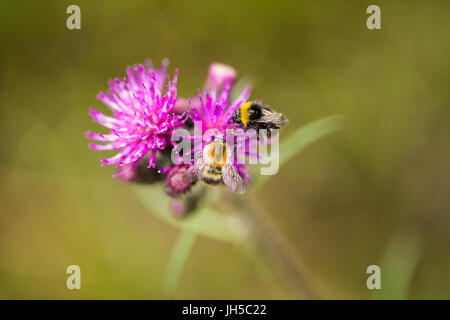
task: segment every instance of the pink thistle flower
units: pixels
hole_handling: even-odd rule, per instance
[[[103,165],[115,165],[119,168],[124,166],[131,167],[135,166],[139,160],[150,152],[148,166],[155,168],[155,158],[158,150],[164,150],[171,143],[170,136],[176,128],[183,125],[185,121],[184,114],[174,114],[174,108],[177,96],[177,69],[172,82],[168,75],[165,93],[163,93],[168,63],[165,59],[160,70],[155,70],[151,62],[127,67],[127,76],[122,79],[116,78],[109,82],[109,91],[102,92],[96,97],[101,101],[113,112],[112,116],[107,116],[93,108],[89,111],[94,121],[108,128],[110,132],[106,134],[87,132],[86,137],[107,144],[98,144],[92,143],[88,146],[94,150],[120,150],[114,157],[102,159]],[[126,171],[119,171],[119,175]]]
[[[165,188],[166,194],[172,197],[175,197],[189,191],[195,182],[196,181],[189,181],[186,177],[186,173],[189,166],[182,164],[178,165],[173,165],[167,168],[164,168],[163,171],[166,172],[166,184]]]
[[[220,63],[215,62],[210,65],[208,72],[208,77],[205,86],[205,90],[216,91],[221,88],[222,88],[225,83],[229,82],[233,83],[237,77],[237,73],[234,68],[228,65]]]
[[[198,96],[190,100],[190,116],[194,123],[193,135],[186,137],[194,142],[194,147],[190,152],[196,154],[201,154],[207,145],[217,138],[222,139],[227,145],[227,150],[233,150],[233,156],[228,159],[245,182],[251,180],[250,175],[245,171],[246,166],[245,161],[238,161],[245,157],[259,157],[257,152],[252,152],[252,150],[256,150],[257,138],[255,131],[244,132],[241,126],[232,121],[234,113],[249,99],[251,91],[251,87],[247,86],[234,101],[230,101],[230,92],[234,81],[236,77],[236,73],[233,68],[222,64],[214,63],[210,67],[208,77],[205,86],[204,95],[198,90]],[[234,136],[231,140],[226,138],[227,134]],[[229,190],[234,190],[234,186],[228,184]]]
[[[202,134],[211,129],[213,129],[218,131],[225,135],[225,130],[237,128],[237,125],[231,121],[234,113],[243,104],[247,101],[250,96],[251,91],[251,87],[247,86],[237,98],[233,102],[229,101],[231,88],[235,78],[230,76],[218,75],[210,71],[216,69],[211,67],[208,78],[206,82],[206,91],[203,95],[198,89],[198,96],[190,100],[191,110],[191,118],[199,124],[201,123]],[[196,103],[192,103],[194,99]]]

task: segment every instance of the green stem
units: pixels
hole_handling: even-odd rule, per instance
[[[321,297],[317,291],[317,287],[313,284],[311,275],[296,252],[275,223],[268,212],[254,199],[250,199],[242,200],[237,198],[233,198],[235,207],[241,211],[243,216],[247,216],[247,221],[252,231],[255,241],[255,246],[273,269],[277,275],[281,276],[287,286],[291,288],[295,294],[296,298],[316,299]]]
[[[170,257],[166,274],[163,283],[163,289],[165,296],[169,299],[173,298],[173,294],[175,290],[182,271],[184,266],[191,251],[197,235],[196,229],[184,228],[178,238],[175,244]]]

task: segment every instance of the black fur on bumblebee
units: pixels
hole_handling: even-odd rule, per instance
[[[288,124],[288,119],[281,113],[277,112],[268,106],[255,101],[251,101],[243,104],[233,115],[232,120],[234,123],[241,124],[246,128],[263,129],[277,129]]]

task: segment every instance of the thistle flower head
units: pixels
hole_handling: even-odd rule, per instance
[[[165,189],[167,194],[172,197],[175,197],[186,192],[190,190],[195,181],[189,181],[186,177],[186,173],[189,166],[182,164],[178,165],[173,165],[169,167],[164,170],[167,174],[166,175],[166,185]]]
[[[208,76],[207,80],[205,84],[205,90],[215,91],[219,89],[227,82],[233,83],[237,77],[237,73],[234,68],[228,65],[221,63],[214,62],[210,66],[208,72]]]
[[[89,113],[95,121],[110,130],[107,134],[87,132],[86,137],[101,143],[90,143],[89,148],[96,150],[119,150],[115,156],[101,160],[104,165],[115,165],[119,168],[116,176],[120,176],[123,180],[141,183],[153,183],[166,179],[165,190],[170,197],[183,198],[197,180],[210,184],[225,183],[232,192],[241,193],[245,191],[245,185],[252,179],[246,171],[248,160],[255,159],[255,164],[260,157],[256,147],[259,141],[257,131],[243,125],[235,117],[243,111],[235,112],[242,107],[244,110],[252,89],[248,85],[235,99],[231,99],[230,95],[237,73],[233,67],[216,62],[210,65],[207,79],[202,91],[198,90],[198,95],[189,99],[177,98],[177,69],[172,80],[166,75],[168,63],[165,59],[160,69],[155,69],[150,61],[139,65],[129,66],[123,79],[115,78],[109,82],[109,89],[96,97],[112,111],[110,117],[92,108]],[[170,152],[178,150],[178,144],[171,136],[185,138],[194,143],[194,148],[187,151],[182,144],[181,149],[186,152],[183,156],[175,155],[178,160],[182,159],[184,163],[175,160]],[[176,133],[177,127],[183,127],[183,135]],[[169,155],[176,164],[168,165]],[[194,159],[188,156],[185,162],[187,154],[194,154]]]
[[[233,78],[227,77],[222,79],[223,82],[216,82],[216,78],[211,78],[211,72],[206,84],[211,83],[211,85],[206,85],[207,89],[205,94],[202,94],[200,89],[194,105],[191,100],[191,116],[193,121],[197,123],[198,129],[201,125],[202,134],[209,130],[215,130],[222,133],[224,136],[226,129],[233,129],[237,127],[236,124],[231,121],[234,113],[239,107],[247,101],[250,96],[251,89],[248,85],[234,101],[230,101],[230,93],[232,86]]]
[[[194,147],[191,152],[195,154],[201,154],[207,145],[216,140],[219,139],[226,144],[226,149],[234,151],[232,157],[227,157],[227,162],[232,164],[237,172],[246,182],[251,179],[245,168],[246,168],[245,161],[239,161],[242,157],[257,156],[257,154],[251,154],[251,150],[255,150],[256,142],[256,135],[251,132],[244,132],[239,125],[232,121],[233,115],[249,98],[251,90],[250,86],[246,87],[235,100],[231,101],[230,97],[230,93],[236,74],[233,68],[225,65],[215,63],[210,66],[208,78],[205,84],[204,94],[199,90],[198,95],[195,99],[191,99],[190,104],[191,109],[190,116],[194,123],[194,134],[189,137],[194,143]],[[234,189],[234,186],[228,185],[230,189]]]
[[[90,114],[94,121],[108,128],[110,132],[106,134],[87,132],[86,137],[106,144],[100,144],[90,143],[89,148],[96,150],[120,150],[114,157],[102,159],[103,165],[115,164],[118,168],[125,166],[135,166],[139,160],[149,153],[148,167],[155,167],[155,159],[157,150],[163,150],[171,143],[170,136],[176,128],[183,125],[185,120],[183,114],[175,114],[174,109],[177,93],[177,69],[172,82],[168,76],[165,94],[164,87],[168,62],[164,60],[160,69],[156,71],[151,62],[127,67],[127,76],[122,79],[116,78],[109,82],[109,90],[101,93],[96,97],[105,104],[112,112],[112,116],[107,116],[91,107]]]

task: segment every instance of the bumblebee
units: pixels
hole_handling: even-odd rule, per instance
[[[217,185],[223,182],[229,188],[231,192],[241,194],[245,192],[245,184],[242,178],[233,164],[227,162],[232,156],[231,151],[225,142],[221,139],[216,139],[205,146],[201,155],[194,165],[188,169],[188,174],[192,179],[196,179],[205,184],[211,186]]]
[[[246,128],[263,129],[279,129],[280,127],[288,124],[288,119],[281,113],[277,112],[268,106],[267,106],[254,101],[244,103],[233,115],[232,120],[234,123],[241,124]]]

